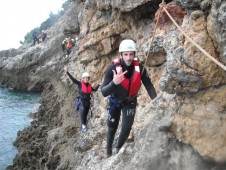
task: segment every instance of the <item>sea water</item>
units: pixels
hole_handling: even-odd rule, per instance
[[[31,124],[29,123],[33,120],[28,116],[30,112],[35,112],[38,110],[39,104],[40,95],[39,93],[23,92],[14,91],[9,89],[4,88],[0,88],[0,170],[4,170],[7,166],[12,164],[13,163],[13,159],[16,155],[17,153],[17,149],[14,145],[13,147],[13,143],[16,139],[18,130],[22,130]]]

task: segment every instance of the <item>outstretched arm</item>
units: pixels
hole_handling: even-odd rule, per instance
[[[74,83],[78,85],[81,83],[81,82],[75,79],[68,71],[68,68],[66,64],[64,67],[65,75],[66,73],[73,82]]]
[[[99,83],[98,86],[95,88],[92,87],[92,91],[97,91],[100,85]]]

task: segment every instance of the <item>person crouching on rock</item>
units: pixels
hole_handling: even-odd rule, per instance
[[[90,83],[89,84],[90,77],[88,72],[84,72],[82,75],[82,81],[79,81],[74,78],[68,71],[68,67],[65,65],[64,67],[65,75],[66,73],[73,82],[74,83],[78,85],[79,91],[79,96],[76,103],[76,110],[80,110],[80,116],[82,127],[82,132],[86,132],[87,130],[87,116],[90,108],[91,92],[93,91],[97,91],[100,85],[99,85],[94,89]]]

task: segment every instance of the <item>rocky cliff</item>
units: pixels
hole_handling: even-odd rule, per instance
[[[47,31],[51,39],[44,43],[31,47],[23,47],[0,52],[0,85],[16,89],[37,90],[42,91],[41,105],[30,126],[19,132],[15,144],[18,148],[19,152],[15,158],[13,164],[7,168],[12,170],[25,169],[73,170],[82,169],[131,169],[176,170],[221,170],[226,169],[226,84],[226,71],[213,62],[182,34],[165,13],[159,8],[160,0],[76,0],[69,5],[71,6],[53,27]],[[78,113],[75,112],[75,99],[77,95],[77,89],[63,72],[63,65],[67,64],[71,73],[78,79],[84,70],[89,71],[92,76],[92,84],[96,85],[102,81],[104,71],[111,60],[116,58],[119,42],[127,37],[134,40],[138,47],[137,57],[145,64],[152,81],[159,95],[152,103],[144,88],[140,90],[136,117],[131,136],[120,152],[107,159],[105,154],[107,121],[106,100],[99,91],[94,94],[93,117],[88,120],[88,133],[82,133]],[[225,19],[226,2],[222,0],[179,0],[171,1],[167,0],[165,7],[187,35],[213,57],[226,66],[226,45]],[[71,54],[67,57],[61,52],[61,43],[66,34],[72,36],[79,35],[79,40]]]

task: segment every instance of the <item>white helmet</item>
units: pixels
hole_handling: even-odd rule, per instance
[[[82,75],[82,78],[86,77],[90,77],[88,72],[84,72]]]
[[[136,49],[136,45],[134,41],[130,39],[127,39],[123,40],[120,44],[119,48],[119,52],[132,51],[136,52],[137,50]]]

